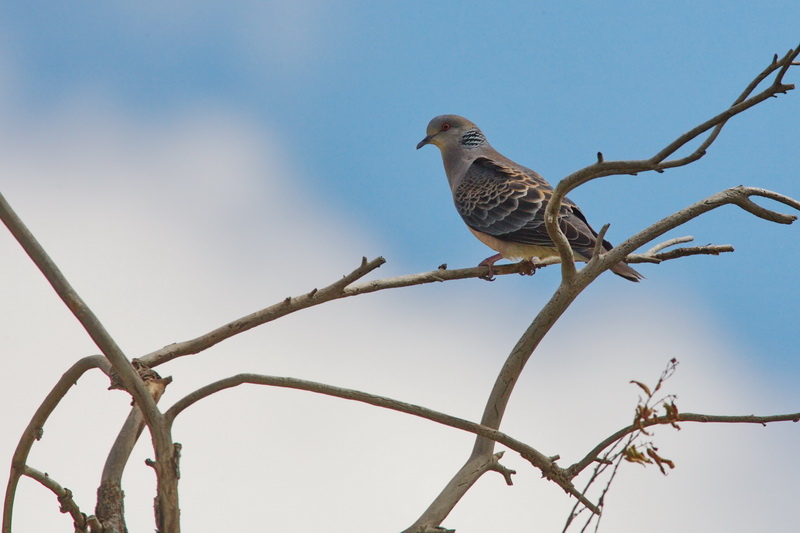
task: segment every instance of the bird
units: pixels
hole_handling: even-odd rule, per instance
[[[427,126],[426,135],[416,148],[431,144],[439,148],[456,209],[471,232],[483,243],[498,253],[482,261],[478,266],[488,266],[489,270],[485,279],[494,280],[493,264],[500,259],[529,262],[528,273],[533,273],[533,258],[560,256],[546,229],[544,215],[553,193],[553,187],[538,173],[503,156],[490,145],[482,131],[472,121],[457,115],[440,115],[432,119]],[[567,238],[577,261],[587,261],[592,257],[598,236],[576,204],[566,197],[562,200],[559,212],[559,227]],[[644,276],[621,261],[609,270],[631,282],[638,282]],[[604,239],[602,249],[605,253],[614,247]]]

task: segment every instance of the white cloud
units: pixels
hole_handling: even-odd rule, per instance
[[[245,120],[209,111],[151,122],[77,102],[59,116],[3,127],[0,154],[4,193],[131,357],[197,334],[280,299],[332,281],[355,266],[362,250],[379,248],[306,189],[286,147]],[[466,458],[473,440],[467,435],[403,415],[312,394],[250,386],[227,391],[186,411],[175,425],[175,438],[184,444],[182,502],[185,531],[241,530],[396,531],[410,524]],[[164,404],[211,380],[245,371],[292,376],[367,390],[476,420],[502,361],[530,310],[520,294],[508,294],[500,282],[488,297],[471,295],[472,281],[364,296],[302,312],[230,340],[201,355],[183,358],[157,370],[175,377]],[[669,383],[682,408],[741,413],[768,384],[753,383],[723,333],[687,299],[616,299],[593,291],[556,328],[524,371],[502,429],[548,453],[562,453],[565,466],[596,441],[630,420],[637,393],[629,379],[653,380],[671,356],[682,360],[678,375]],[[780,531],[793,523],[788,498],[798,473],[791,460],[792,438],[783,428],[686,427],[681,433],[661,428],[654,439],[679,468],[664,479],[653,468],[625,467],[610,498],[605,531],[754,530]],[[64,369],[79,356],[97,352],[7,233],[0,232],[1,350],[14,367],[3,374],[0,396],[4,409],[0,457],[7,461],[28,417]],[[73,490],[88,513],[106,451],[129,407],[124,393],[105,391],[106,381],[94,375],[83,378],[45,428],[45,439],[35,445],[31,463]],[[572,502],[510,452],[506,462],[519,471],[515,487],[507,488],[499,476],[486,475],[444,524],[463,533],[508,530],[558,531]],[[125,481],[131,531],[152,529],[152,475],[141,461],[151,455],[145,438],[135,452]],[[23,481],[17,505],[17,532],[54,530],[69,527],[52,497],[31,482]],[[781,471],[764,472],[763,450],[768,447]]]

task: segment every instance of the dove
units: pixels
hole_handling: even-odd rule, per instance
[[[532,263],[532,257],[543,258],[560,255],[546,230],[544,218],[545,209],[553,194],[553,187],[538,173],[503,156],[490,145],[482,131],[468,119],[457,115],[441,115],[432,119],[427,127],[426,135],[416,149],[432,143],[440,149],[446,174],[456,208],[469,230],[483,243],[498,253],[482,261],[479,265],[490,268],[486,279],[493,280],[493,263],[503,258],[514,261],[524,260]],[[576,260],[587,261],[591,258],[597,241],[597,235],[577,205],[567,198],[563,198],[559,212],[559,226],[569,242]],[[637,282],[644,276],[621,261],[609,270],[630,281]],[[608,251],[614,246],[604,239],[601,250]]]

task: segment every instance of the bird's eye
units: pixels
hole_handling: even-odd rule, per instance
[[[451,127],[449,123],[443,123],[441,127],[441,131],[448,131]]]

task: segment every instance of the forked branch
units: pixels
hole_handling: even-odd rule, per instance
[[[649,159],[625,161],[605,161],[600,153],[597,162],[571,174],[559,182],[548,205],[545,216],[545,220],[549,235],[559,251],[563,263],[571,262],[572,254],[568,241],[558,226],[557,215],[564,197],[577,187],[597,178],[615,175],[634,174],[647,171],[662,172],[666,169],[687,165],[703,157],[729,119],[766,100],[794,89],[794,85],[784,83],[783,79],[789,68],[794,65],[800,51],[799,45],[797,49],[790,49],[779,61],[776,56],[771,63],[751,82],[729,108],[681,135]],[[689,143],[709,131],[709,136],[689,156],[671,160],[667,159]],[[758,94],[751,95],[761,83],[773,73],[776,73],[772,83]],[[571,268],[563,271],[569,274],[565,279],[572,278]]]
[[[630,238],[607,253],[594,256],[580,272],[576,271],[572,252],[568,240],[559,228],[558,215],[562,201],[569,192],[586,182],[605,176],[631,174],[652,170],[658,171],[688,164],[701,158],[729,119],[769,98],[793,89],[793,85],[783,83],[783,78],[798,56],[800,49],[788,51],[780,61],[776,59],[750,83],[739,98],[728,109],[685,133],[649,159],[634,161],[607,161],[599,154],[596,162],[568,176],[559,182],[546,209],[545,221],[548,232],[559,253],[562,265],[562,281],[555,293],[529,326],[512,350],[502,368],[487,402],[481,424],[498,429],[515,384],[528,360],[543,338],[582,290],[602,273],[622,260],[636,249],[696,216],[722,205],[733,203],[762,218],[781,223],[791,223],[796,217],[767,210],[750,201],[750,196],[761,196],[775,200],[797,209],[800,204],[793,199],[762,189],[739,187],[724,191],[662,220]],[[431,505],[404,533],[421,533],[434,531],[466,492],[456,487],[470,487],[483,472],[475,472],[466,467],[471,462],[492,454],[494,441],[478,436],[467,464],[459,470]],[[680,159],[666,160],[690,142],[710,130],[710,136],[689,156]],[[776,73],[773,83],[762,92],[751,96],[757,87],[771,74]]]
[[[136,370],[96,316],[72,287],[53,261],[0,193],[0,217],[28,255],[33,261],[59,296],[112,365],[114,373],[117,375],[137,406],[141,408],[144,419],[150,431],[158,469],[157,484],[157,515],[163,518],[163,523],[158,524],[160,530],[175,533],[180,532],[179,513],[177,505],[177,476],[171,471],[174,449],[171,436],[145,382],[140,378]]]
[[[623,428],[617,431],[602,441],[580,460],[566,469],[570,478],[576,476],[600,457],[605,449],[632,433],[641,429],[658,425],[670,425],[675,423],[684,422],[739,424],[757,424],[764,425],[777,422],[800,422],[800,412],[786,414],[762,416],[748,415],[714,415],[690,413],[678,413],[674,416],[657,416]]]
[[[26,474],[27,462],[31,449],[35,441],[42,438],[44,425],[49,417],[72,387],[83,374],[92,369],[99,368],[106,374],[110,373],[111,366],[107,359],[99,355],[84,357],[71,366],[61,377],[34,414],[22,435],[14,453],[4,501],[2,529],[2,533],[11,533],[14,500],[21,475]]]

